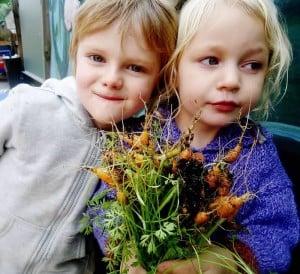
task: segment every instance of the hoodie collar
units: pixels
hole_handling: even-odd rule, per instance
[[[65,104],[67,108],[71,111],[75,118],[79,123],[83,127],[94,127],[91,119],[89,113],[85,109],[81,103],[79,99],[74,76],[70,76],[60,80],[58,79],[51,78],[47,80],[42,84],[41,88],[48,91],[52,92],[61,98]]]

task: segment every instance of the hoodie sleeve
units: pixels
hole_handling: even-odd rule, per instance
[[[283,272],[287,271],[291,260],[291,253],[293,249],[299,241],[299,219],[297,215],[297,209],[292,188],[292,184],[282,166],[277,153],[276,148],[271,139],[268,137],[264,144],[256,146],[256,150],[247,162],[247,176],[246,183],[255,194],[255,198],[247,202],[237,217],[238,221],[245,229],[238,234],[238,240],[247,245],[252,251],[258,264],[259,273],[279,272]]]
[[[14,145],[13,138],[15,133],[18,122],[18,118],[17,120],[18,115],[19,103],[19,99],[16,93],[14,92],[16,88],[9,92],[9,95],[4,99],[0,101],[0,156],[2,156],[7,148],[15,146]]]

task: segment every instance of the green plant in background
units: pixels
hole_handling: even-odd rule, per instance
[[[12,33],[11,32],[6,26],[6,18],[9,13],[12,9],[12,6],[11,1],[2,1],[4,0],[0,1],[0,41],[10,41]]]
[[[177,143],[173,144],[164,136],[160,121],[148,113],[143,132],[128,134],[124,132],[113,132],[109,134],[105,150],[99,167],[83,167],[95,174],[109,186],[106,190],[93,197],[88,203],[93,210],[104,213],[91,218],[88,214],[82,218],[83,231],[87,234],[92,232],[92,223],[97,224],[108,236],[108,240],[105,260],[108,264],[109,273],[120,273],[120,267],[123,262],[130,261],[134,255],[134,265],[140,265],[150,273],[155,273],[157,265],[164,261],[172,259],[181,259],[197,257],[211,245],[211,237],[216,230],[223,229],[226,224],[231,224],[240,207],[253,196],[249,192],[241,196],[237,196],[230,192],[232,184],[232,175],[229,170],[230,164],[236,160],[240,153],[242,136],[235,148],[219,155],[218,161],[204,165],[204,156],[198,152],[193,152],[190,148],[192,127],[185,133]],[[233,253],[234,260],[245,273],[252,273],[237,254]],[[224,267],[230,268],[230,264],[224,259]],[[115,195],[116,199],[107,198]],[[125,274],[127,270],[125,266],[123,270]]]
[[[0,0],[0,23],[5,22],[5,19],[6,17],[12,9],[12,4],[10,0]]]

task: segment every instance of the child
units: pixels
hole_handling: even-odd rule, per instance
[[[262,113],[266,115],[274,99],[280,97],[280,85],[287,73],[291,55],[291,49],[288,39],[279,22],[276,8],[272,0],[189,0],[184,6],[180,15],[177,47],[168,66],[170,74],[170,89],[178,93],[180,103],[178,112],[168,132],[176,141],[192,122],[195,115],[200,116],[193,130],[194,136],[191,147],[204,153],[206,164],[213,162],[224,152],[236,146],[242,139],[240,155],[231,165],[231,170],[234,175],[233,193],[241,194],[250,191],[255,197],[243,206],[237,216],[237,223],[243,227],[237,234],[237,239],[234,243],[235,249],[252,267],[257,273],[282,272],[287,271],[291,257],[291,251],[299,239],[299,221],[292,191],[292,185],[280,162],[270,134],[267,130],[248,120],[250,114]],[[159,274],[168,269],[168,273],[198,273],[197,260],[191,260],[178,266],[172,261],[162,263],[159,267]],[[219,269],[215,264],[201,266],[204,273],[226,273],[225,269]],[[228,238],[235,236],[227,233]]]
[[[150,99],[160,80],[160,70],[166,63],[175,46],[176,32],[176,13],[162,0],[87,0],[80,9],[76,18],[70,52],[75,64],[75,77],[68,77],[62,80],[49,79],[40,88],[22,84],[13,89],[7,98],[0,102],[0,201],[0,273],[90,273],[91,269],[83,235],[79,233],[79,221],[88,199],[98,181],[95,176],[79,167],[86,165],[92,166],[97,164],[101,147],[101,140],[105,129],[111,129],[113,124],[123,121],[141,110]]]

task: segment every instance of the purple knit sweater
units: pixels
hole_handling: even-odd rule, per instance
[[[280,162],[271,134],[261,127],[253,126],[252,129],[247,130],[243,139],[243,148],[239,157],[231,166],[231,170],[234,175],[234,184],[232,192],[240,195],[248,191],[255,194],[255,198],[247,202],[240,210],[237,216],[237,222],[246,228],[237,235],[238,240],[247,245],[253,253],[258,264],[259,273],[280,272],[284,272],[288,269],[291,258],[291,252],[293,248],[299,241],[299,221],[291,183]],[[203,149],[193,148],[204,153],[206,163],[212,163],[223,149],[225,151],[235,146],[241,134],[241,129],[237,124],[234,124],[222,129],[214,140]],[[174,141],[178,140],[181,133],[174,120],[168,126],[165,133]],[[99,228],[95,227],[94,234],[102,250],[105,244],[105,236]],[[103,183],[99,191],[101,191],[106,187]]]
[[[291,258],[291,252],[293,248],[299,241],[299,219],[297,215],[297,210],[292,189],[292,184],[282,166],[270,133],[265,129],[254,125],[251,129],[247,130],[243,140],[243,148],[239,157],[231,166],[231,170],[234,175],[234,184],[232,192],[240,195],[247,191],[253,193],[257,196],[248,202],[242,207],[237,216],[237,222],[243,225],[247,229],[242,232],[238,233],[237,238],[248,246],[253,253],[258,264],[259,273],[280,272],[284,272],[288,269]],[[237,143],[238,139],[241,135],[241,128],[237,124],[234,124],[222,129],[214,140],[203,149],[199,150],[204,154],[206,163],[213,162],[222,149],[227,150],[234,147]],[[173,120],[168,130],[174,141],[179,139],[181,133]],[[255,140],[258,140],[254,146]]]

